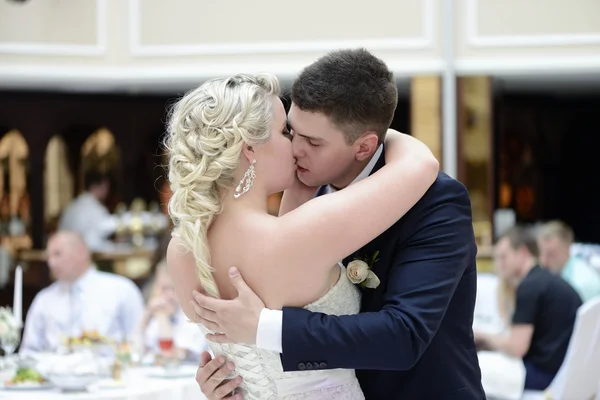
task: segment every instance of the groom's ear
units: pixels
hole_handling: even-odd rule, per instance
[[[371,131],[367,131],[360,138],[359,137],[355,143],[357,147],[356,157],[357,161],[362,161],[372,156],[378,148],[379,140],[378,136],[375,132]]]

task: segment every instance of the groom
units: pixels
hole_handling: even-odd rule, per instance
[[[472,330],[476,285],[476,247],[473,235],[469,195],[463,185],[441,172],[436,181],[414,208],[383,234],[343,261],[345,266],[356,257],[370,257],[378,252],[379,258],[372,271],[382,280],[376,289],[362,288],[361,314],[345,316],[330,316],[296,308],[269,311],[235,271],[232,278],[240,294],[235,300],[218,300],[195,293],[195,307],[199,322],[214,321],[224,334],[209,339],[222,342],[233,341],[254,344],[261,348],[280,352],[284,371],[343,368],[355,369],[366,399],[443,399],[474,400],[485,399]],[[316,195],[324,195],[343,188],[375,172],[385,164],[383,145],[372,144],[370,159],[357,161],[355,142],[368,133],[385,132],[390,125],[397,103],[397,89],[393,75],[384,63],[365,50],[343,50],[330,53],[304,69],[293,85],[291,94],[292,102],[288,117],[293,133],[293,146],[298,165],[298,179],[308,187],[322,186]],[[205,354],[196,378],[208,399],[224,398],[238,382],[224,380],[230,371],[218,358],[209,362]]]

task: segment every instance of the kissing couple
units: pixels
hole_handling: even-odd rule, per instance
[[[208,399],[447,399],[466,400],[485,399],[472,328],[476,289],[476,251],[468,192],[462,184],[439,171],[439,164],[423,142],[389,129],[399,99],[394,76],[383,61],[363,49],[334,50],[304,69],[292,85],[290,110],[286,116],[277,79],[272,74],[242,75],[210,80],[183,96],[171,110],[166,143],[169,160],[168,178],[173,192],[168,209],[175,226],[167,254],[167,263],[182,309],[206,334],[215,359],[205,352],[196,378]],[[267,196],[284,191],[278,217],[267,213]]]

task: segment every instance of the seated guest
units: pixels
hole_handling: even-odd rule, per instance
[[[509,331],[506,335],[492,335],[475,332],[475,337],[478,344],[493,351],[500,351],[513,357],[522,358],[526,369],[525,389],[536,390],[544,390],[549,386],[564,360],[574,325],[578,309],[582,302],[576,291],[561,278],[538,266],[536,262],[536,257],[538,253],[535,238],[522,228],[516,226],[502,236],[495,247],[495,260],[500,277],[510,282],[516,289],[516,298]]]
[[[159,266],[165,262],[166,252],[172,236],[171,234],[172,228],[170,225],[161,235],[151,261],[150,267],[146,276],[141,284],[143,296],[146,303],[148,303],[154,289],[154,283],[156,279]]]
[[[540,264],[554,273],[559,275],[570,284],[579,294],[583,302],[585,302],[595,297],[600,295],[600,273],[597,271],[582,258],[571,256],[570,250],[573,243],[574,237],[572,229],[567,225],[559,221],[552,221],[543,225],[540,229],[538,237],[538,244],[540,251]]]
[[[135,333],[143,314],[144,305],[141,292],[131,280],[119,275],[98,271],[93,267],[88,249],[80,236],[74,232],[63,231],[55,234],[49,239],[47,249],[47,261],[55,282],[37,294],[27,314],[23,338],[20,351],[25,353],[30,352],[55,351],[63,344],[66,338],[81,337],[84,332],[89,332],[118,341],[126,340]]]
[[[172,341],[172,345],[179,358],[197,362],[202,352],[208,349],[204,335],[197,325],[189,321],[183,312],[175,295],[174,289],[164,260],[157,265],[156,272],[149,298],[141,325],[141,332],[146,350],[156,354],[161,353],[160,341],[166,339]]]
[[[105,251],[113,249],[113,243],[108,239],[115,231],[117,227],[117,220],[108,210],[103,203],[107,198],[110,192],[110,183],[108,177],[96,171],[87,171],[84,178],[85,191],[65,207],[59,222],[58,228],[59,232],[65,230],[77,232],[82,236],[88,248],[92,251]]]

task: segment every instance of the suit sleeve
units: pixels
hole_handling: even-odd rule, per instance
[[[385,304],[381,311],[342,316],[327,315],[296,308],[283,308],[282,361],[284,370],[289,371],[307,368],[307,362],[312,367],[318,365],[320,369],[344,368],[350,369],[393,370],[408,370],[416,364],[437,332],[448,306],[466,268],[475,256],[470,203],[466,189],[458,181],[452,181],[425,195],[435,199],[424,202],[425,206],[415,209],[416,225],[414,233],[395,252],[384,297]]]

